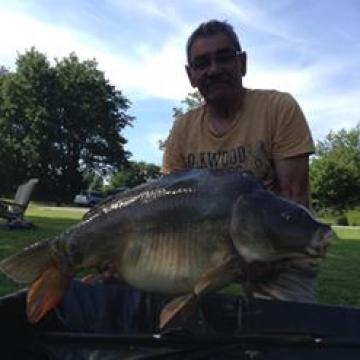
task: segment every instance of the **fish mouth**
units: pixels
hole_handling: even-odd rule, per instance
[[[307,245],[306,251],[310,256],[321,257],[325,257],[325,256],[330,245],[336,237],[336,236],[335,232],[331,229],[327,228],[326,230],[322,229],[319,230],[315,235],[313,239],[310,243],[308,247]]]

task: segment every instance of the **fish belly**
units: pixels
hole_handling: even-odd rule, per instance
[[[221,233],[208,226],[196,228],[191,227],[191,231],[184,231],[173,233],[163,233],[158,231],[131,238],[127,241],[127,245],[124,251],[121,263],[121,272],[126,281],[135,287],[145,291],[167,294],[181,294],[190,292],[194,289],[194,285],[204,272],[211,268],[219,266],[229,254],[230,250],[230,241]]]

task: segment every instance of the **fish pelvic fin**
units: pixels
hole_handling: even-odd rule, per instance
[[[161,312],[160,317],[160,321],[159,326],[161,330],[168,325],[176,319],[181,315],[184,322],[194,311],[199,299],[197,295],[192,293],[178,297],[173,300],[166,305]]]
[[[45,315],[59,303],[68,287],[70,282],[70,276],[66,275],[63,271],[54,266],[50,266],[44,270],[40,276],[33,282],[28,291],[27,296],[27,315],[29,322],[36,323],[42,319]]]
[[[195,285],[194,292],[199,295],[203,293],[209,292],[213,291],[218,290],[234,281],[242,272],[241,259],[237,256],[231,256],[218,266],[213,268],[208,269],[198,280]]]
[[[32,283],[47,266],[52,262],[50,245],[48,241],[47,241],[37,243],[25,248],[19,252],[4,259],[0,262],[0,270],[13,280],[20,283]]]

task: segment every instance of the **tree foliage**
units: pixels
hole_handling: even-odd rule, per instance
[[[182,99],[181,103],[183,106],[173,108],[173,118],[177,119],[176,118],[182,115],[188,111],[195,108],[199,106],[203,103],[203,99],[201,95],[198,91],[195,91],[191,93],[188,93],[187,97],[183,100]],[[163,151],[166,145],[166,140],[159,140],[159,149]]]
[[[125,186],[131,188],[135,186],[139,185],[145,182],[150,181],[156,178],[160,175],[160,167],[154,164],[143,162],[138,162],[132,161],[128,167],[121,169],[112,177],[110,181],[109,190],[115,189],[120,186]]]
[[[80,61],[74,53],[60,60],[56,59],[52,67],[45,55],[33,48],[16,59],[16,72],[8,72],[3,69],[0,73],[0,129],[2,136],[0,140],[0,154],[2,161],[0,172],[0,185],[7,190],[13,184],[17,185],[30,177],[39,177],[42,193],[56,194],[67,194],[71,196],[83,186],[84,174],[92,170],[105,176],[126,165],[131,154],[123,148],[127,142],[121,133],[125,127],[131,125],[133,118],[125,113],[130,108],[130,102],[105,78],[104,73],[97,69],[97,62],[93,60]],[[3,179],[9,179],[8,183]]]
[[[173,117],[176,118],[181,115],[182,115],[188,111],[195,108],[199,106],[204,102],[203,98],[199,92],[200,91],[195,91],[193,92],[188,94],[185,99],[180,102],[185,106],[181,107],[175,107],[171,110],[173,110]]]
[[[353,207],[360,202],[360,126],[359,123],[356,127],[348,131],[343,129],[338,132],[331,131],[326,137],[324,141],[317,142],[317,156],[312,162],[310,176],[314,202],[318,207],[327,208],[338,210],[344,210]]]

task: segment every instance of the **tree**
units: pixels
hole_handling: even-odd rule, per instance
[[[1,85],[1,98],[0,129],[2,136],[0,141],[1,143],[2,172],[6,173],[6,177],[1,179],[5,182],[5,187],[8,188],[7,180],[15,187],[33,174],[37,177],[39,176],[33,166],[38,160],[38,153],[36,149],[37,144],[42,140],[40,137],[36,139],[36,128],[40,121],[47,115],[43,103],[49,99],[43,99],[45,90],[51,81],[51,72],[49,64],[44,56],[31,51],[28,56],[28,62],[25,58],[20,56],[17,61],[18,73],[8,73],[2,78]]]
[[[33,176],[39,177],[42,192],[72,195],[83,187],[84,174],[92,170],[105,176],[126,165],[131,154],[123,148],[127,142],[121,134],[124,128],[131,125],[134,118],[126,114],[131,102],[127,99],[106,80],[103,72],[99,71],[95,60],[80,61],[74,53],[61,60],[55,59],[55,66],[50,66],[46,56],[33,49],[19,56],[16,62],[16,71],[2,81],[2,111],[0,115],[0,129],[5,139],[4,151],[9,164],[16,164],[18,174],[14,174],[13,179],[18,183],[26,177]]]
[[[181,107],[175,107],[171,110],[173,110],[173,117],[176,118],[181,115],[182,115],[188,111],[195,108],[199,106],[204,102],[203,98],[199,92],[200,91],[195,91],[193,92],[188,94],[185,99],[181,101],[181,104],[185,105],[185,108]]]
[[[181,107],[175,107],[171,110],[173,110],[173,117],[176,118],[190,110],[195,108],[199,106],[203,103],[203,99],[201,95],[198,91],[195,91],[191,93],[188,93],[187,97],[183,100],[182,99],[181,104],[185,105],[185,108]],[[166,140],[159,140],[158,142],[160,151],[161,150],[165,150],[164,149],[166,145]]]
[[[3,76],[7,76],[5,75],[9,74],[9,69],[4,66],[0,65],[0,80]]]
[[[326,136],[325,140],[317,142],[317,157],[311,161],[310,176],[314,202],[317,207],[328,208],[336,210],[344,210],[352,207],[360,202],[360,124],[349,131],[343,129],[338,132],[331,132]]]
[[[93,169],[89,169],[83,173],[83,182],[85,186],[83,187],[89,190],[98,189],[102,189],[104,185],[104,179],[102,175],[103,174],[98,173],[94,170]]]
[[[160,175],[160,167],[154,164],[142,162],[138,162],[132,161],[128,167],[120,170],[111,178],[109,188],[110,191],[115,189],[120,186],[134,187],[148,181],[150,181],[156,178]]]

